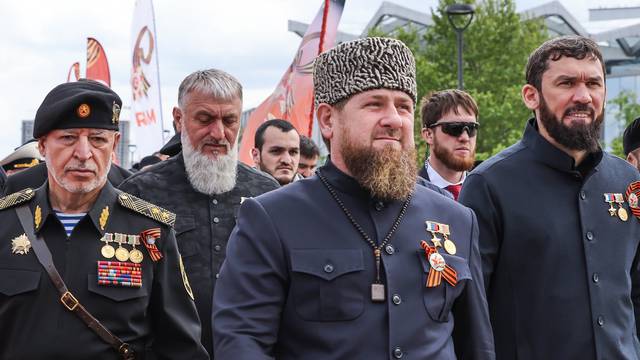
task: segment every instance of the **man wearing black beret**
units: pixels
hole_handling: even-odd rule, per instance
[[[27,188],[0,199],[0,306],[0,318],[3,334],[0,338],[0,358],[5,359],[179,359],[209,359],[199,341],[201,329],[190,286],[178,251],[173,228],[175,214],[116,189],[107,179],[113,153],[119,140],[118,125],[121,100],[115,92],[98,82],[83,80],[57,86],[46,96],[35,117],[34,136],[38,141],[38,148],[47,163],[47,181],[37,189]]]
[[[623,136],[623,150],[627,161],[636,168],[640,171],[640,117],[629,124],[625,130]]]
[[[96,126],[114,131],[119,131],[117,119],[113,122],[115,97],[109,97],[99,98],[100,91],[96,91],[94,82],[87,80],[83,80],[74,83],[73,88],[62,88],[58,91],[49,94],[38,111],[39,118],[34,124],[33,134],[36,139],[54,128],[67,129],[81,126],[91,128]],[[47,165],[43,162],[7,179],[3,193],[7,195],[29,187],[33,188],[40,187],[45,181],[47,177]],[[112,163],[107,173],[107,180],[116,187],[133,173]],[[82,109],[71,109],[68,105],[76,103],[83,99],[87,100]],[[93,121],[100,118],[112,120],[104,124]],[[120,107],[116,110],[119,117]]]

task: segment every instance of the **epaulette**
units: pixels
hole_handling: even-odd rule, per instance
[[[136,197],[127,193],[121,192],[118,197],[119,203],[123,206],[148,217],[170,226],[174,226],[176,218],[175,214],[167,210]]]
[[[35,191],[30,188],[27,188],[20,191],[11,194],[4,197],[0,198],[0,210],[6,209],[30,200],[35,196]]]

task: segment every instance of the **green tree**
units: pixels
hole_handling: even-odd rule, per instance
[[[463,67],[465,90],[476,99],[480,111],[479,120],[481,124],[477,147],[478,159],[485,159],[517,141],[521,136],[527,118],[531,116],[531,112],[523,105],[520,94],[521,88],[525,81],[524,70],[529,54],[538,46],[548,38],[546,27],[541,19],[524,19],[516,12],[514,0],[487,0],[476,3],[468,0],[464,2],[475,5],[475,17],[464,33]],[[416,56],[418,92],[420,98],[432,91],[448,89],[457,87],[457,46],[455,32],[448,21],[445,8],[457,0],[441,0],[437,8],[432,11],[433,25],[422,34],[414,28],[400,30],[391,35],[405,42],[412,50]],[[415,124],[416,141],[420,155],[426,154],[426,145],[420,136],[421,125],[420,116],[417,110]],[[373,31],[372,35],[381,34]],[[425,158],[420,157],[419,163]]]
[[[620,132],[620,135],[613,139],[610,144],[612,153],[624,159],[625,158],[623,149],[622,138],[622,134],[624,130],[634,119],[640,115],[640,106],[637,95],[633,91],[627,90],[622,90],[617,97],[609,102],[614,106],[615,115],[613,116],[613,120],[618,124],[618,128]]]

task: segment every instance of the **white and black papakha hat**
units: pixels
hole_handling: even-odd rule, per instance
[[[317,57],[314,64],[313,78],[314,86],[314,100],[316,108],[320,103],[333,105],[358,93],[370,90],[382,88],[404,91],[416,102],[417,96],[415,59],[410,49],[403,43],[397,39],[376,37],[371,37],[343,43]]]

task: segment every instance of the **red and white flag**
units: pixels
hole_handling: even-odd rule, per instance
[[[239,159],[250,166],[254,166],[250,151],[254,146],[254,138],[257,128],[265,121],[276,118],[287,120],[295,126],[299,133],[310,136],[312,131],[314,118],[313,95],[313,63],[317,55],[331,48],[335,45],[338,24],[344,7],[344,0],[324,0],[323,4],[304,36],[293,61],[272,94],[252,112],[243,131],[242,141],[240,145]]]

